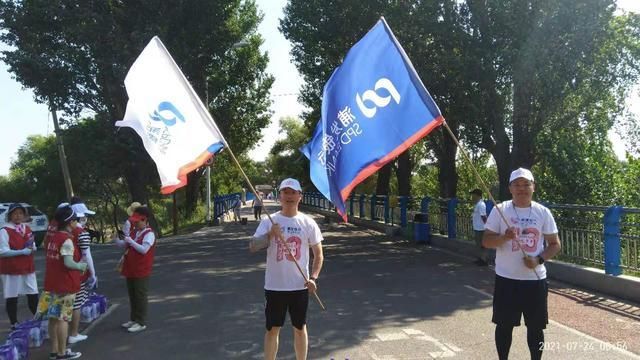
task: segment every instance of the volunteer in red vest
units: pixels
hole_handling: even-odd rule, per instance
[[[155,235],[153,231],[149,226],[150,211],[147,207],[142,206],[135,209],[128,221],[133,225],[130,234],[125,234],[124,238],[116,240],[117,245],[125,248],[124,260],[121,272],[126,279],[127,286],[130,304],[130,320],[122,324],[122,327],[126,328],[128,332],[133,333],[139,332],[146,329],[146,324],[148,297],[148,284],[153,265],[155,250]]]
[[[88,209],[85,203],[78,197],[74,196],[71,200],[71,207],[79,218],[77,226],[73,231],[74,239],[74,245],[77,251],[75,255],[81,259],[73,259],[76,261],[81,260],[87,263],[88,267],[87,271],[81,279],[81,289],[76,295],[73,310],[73,317],[70,326],[68,342],[71,344],[86,340],[89,336],[79,333],[79,327],[81,316],[81,309],[89,297],[89,291],[95,287],[97,283],[97,278],[95,268],[90,249],[91,238],[89,233],[85,228],[88,216],[96,215],[94,211]]]
[[[36,249],[33,235],[29,226],[23,223],[27,217],[26,209],[19,202],[10,205],[6,215],[6,225],[0,229],[0,276],[3,286],[3,292],[6,304],[6,309],[12,328],[17,324],[17,312],[18,296],[26,294],[30,311],[35,314],[38,302],[38,287],[36,278],[33,253]]]
[[[44,290],[39,302],[36,319],[49,319],[49,334],[52,348],[49,359],[75,359],[80,357],[81,353],[66,349],[68,330],[68,324],[72,321],[73,306],[76,294],[80,289],[80,280],[87,268],[87,263],[73,261],[80,258],[77,249],[74,245],[72,231],[76,228],[78,219],[77,215],[69,205],[57,209],[54,218],[58,225],[58,231],[48,239],[46,251],[46,266]]]

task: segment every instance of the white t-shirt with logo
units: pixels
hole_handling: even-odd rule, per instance
[[[308,279],[309,275],[309,248],[320,243],[324,239],[317,224],[310,216],[299,212],[295,217],[287,217],[278,212],[271,216],[274,222],[280,226],[284,239]],[[305,289],[305,283],[303,278],[281,242],[270,238],[270,244],[267,250],[267,261],[265,277],[265,289],[277,291],[292,291]],[[270,231],[272,225],[268,218],[264,218],[260,223],[253,237],[262,237]]]
[[[486,205],[482,199],[475,204],[472,216],[473,230],[476,231],[485,231],[485,224],[481,217],[486,217]]]
[[[499,205],[511,227],[516,227],[518,246],[512,239],[506,242],[496,249],[495,271],[497,275],[515,280],[537,280],[536,274],[524,264],[521,248],[528,256],[538,256],[544,249],[544,235],[557,234],[558,230],[554,219],[549,209],[532,200],[531,207],[524,208],[514,207],[512,201],[506,201]],[[485,229],[500,234],[505,234],[507,227],[497,210],[492,210],[485,224]],[[541,280],[546,278],[546,266],[538,265],[535,270]]]

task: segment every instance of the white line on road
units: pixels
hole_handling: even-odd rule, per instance
[[[601,340],[575,329],[562,324],[550,319],[549,322],[555,326],[568,331],[576,335],[586,338],[586,339],[599,344],[601,349],[613,350],[623,355],[628,356],[633,359],[638,359],[640,360],[640,356],[636,354],[609,343],[605,341]],[[492,295],[480,289],[478,289],[469,285],[464,285],[464,287],[468,289],[484,296],[488,298],[493,298]]]
[[[82,333],[86,335],[105,318],[109,315],[118,307],[119,307],[119,304],[115,304],[111,305],[107,311],[91,323]]]

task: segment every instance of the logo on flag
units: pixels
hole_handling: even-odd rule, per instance
[[[158,106],[157,110],[154,110],[153,114],[150,114],[150,118],[155,121],[159,121],[163,122],[167,126],[171,126],[175,125],[177,119],[182,120],[180,121],[185,122],[184,116],[180,112],[172,103],[167,101],[162,101]]]
[[[351,48],[340,67],[336,69],[324,87],[321,118],[316,127],[311,141],[300,149],[310,161],[311,179],[318,190],[335,205],[340,215],[346,220],[345,202],[355,186],[406,150],[441,124],[444,120],[437,106],[424,86],[404,51],[383,17],[366,35]]]
[[[158,37],[154,37],[133,64],[125,79],[125,85],[129,98],[124,119],[116,122],[116,126],[133,128],[142,140],[145,148],[156,164],[162,184],[161,192],[166,195],[187,184],[187,174],[206,163],[209,159],[223,148],[225,141],[216,124]]]

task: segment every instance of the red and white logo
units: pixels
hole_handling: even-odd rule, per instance
[[[277,255],[277,261],[280,262],[285,258],[290,261],[294,261],[293,258],[299,261],[301,257],[301,248],[302,240],[296,236],[292,236],[286,239],[286,243],[293,257],[290,256],[288,252],[284,248],[281,242],[278,242]]]

